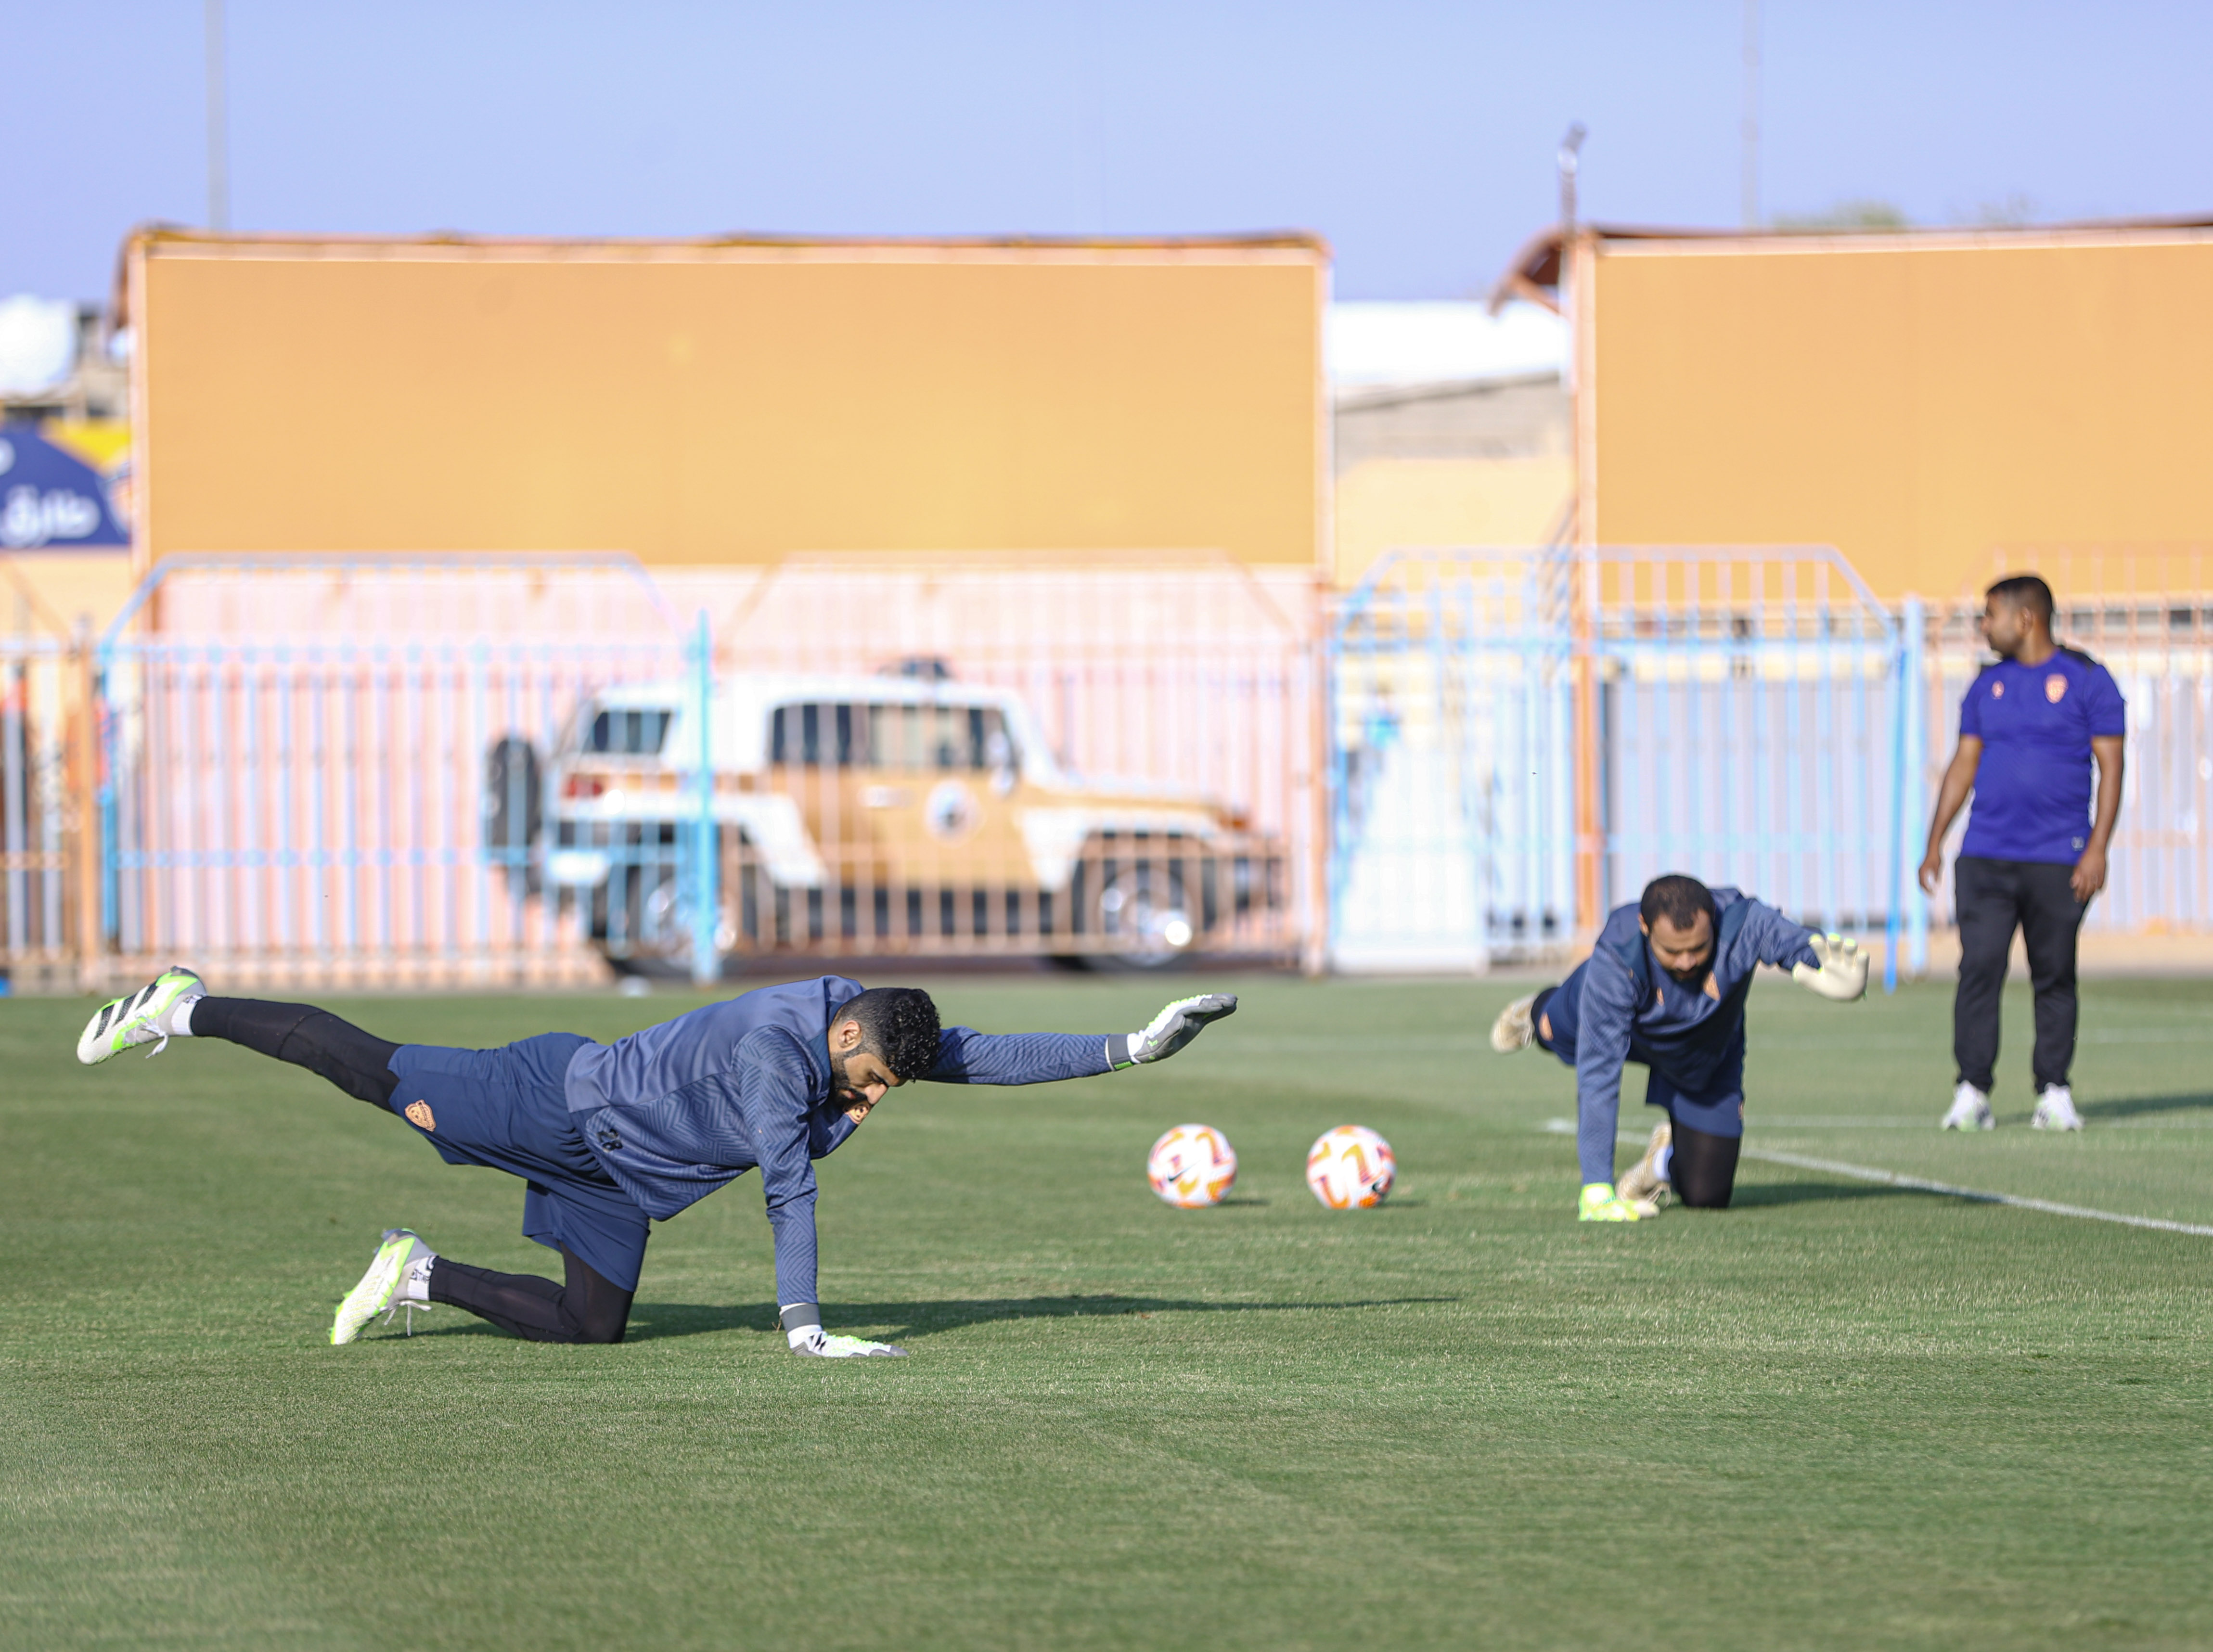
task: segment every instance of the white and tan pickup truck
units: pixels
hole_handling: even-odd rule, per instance
[[[706,739],[722,868],[719,949],[725,954],[1035,954],[1120,967],[1161,967],[1197,950],[1265,951],[1281,918],[1283,847],[1229,805],[1159,783],[1087,780],[1061,769],[1023,698],[1007,689],[956,682],[930,661],[899,675],[727,674],[716,685]],[[692,692],[673,680],[607,687],[579,706],[542,774],[543,884],[587,911],[593,936],[620,966],[690,954],[681,881],[686,828],[699,819],[701,742]]]

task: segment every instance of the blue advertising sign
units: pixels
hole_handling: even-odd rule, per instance
[[[0,548],[15,550],[129,546],[130,537],[115,519],[103,479],[89,466],[46,440],[28,426],[0,426]]]

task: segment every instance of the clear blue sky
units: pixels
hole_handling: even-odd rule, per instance
[[[1592,217],[1724,226],[1739,218],[1741,0],[1532,4],[1056,0],[803,5],[229,0],[232,216],[241,229],[681,235],[727,231],[1137,233],[1308,227],[1333,241],[1341,297],[1443,298],[1473,294],[1555,210],[1552,150],[1571,118],[1589,125],[1582,198]],[[1763,197],[1770,211],[1808,212],[1849,197],[1887,199],[1927,223],[2023,199],[2040,219],[2213,210],[2213,5],[1765,0]],[[118,241],[136,220],[205,221],[201,0],[0,0],[0,131],[12,161],[0,207],[0,291],[102,296]]]

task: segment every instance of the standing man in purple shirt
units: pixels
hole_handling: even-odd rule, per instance
[[[2125,703],[2107,670],[2087,655],[2053,642],[2053,594],[2042,578],[2025,574],[2003,579],[1987,589],[1984,637],[2000,659],[1977,677],[1962,700],[1958,747],[1942,781],[1919,875],[1923,888],[1934,894],[1941,877],[1942,840],[1972,789],[1974,803],[1954,869],[1961,957],[1954,1021],[1957,1085],[1944,1129],[1990,1129],[1994,1123],[1990,1100],[1999,1043],[2001,996],[2015,930],[2022,933],[2034,995],[2033,1128],[2080,1131],[2082,1122],[2069,1088],[2076,1029],[2076,936],[2088,904],[2106,883],[2108,847],[2120,806]]]

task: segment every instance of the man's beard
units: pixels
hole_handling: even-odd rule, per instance
[[[844,1058],[834,1055],[832,1059],[832,1069],[831,1101],[840,1111],[849,1111],[857,1107],[865,1112],[871,1105],[866,1096],[852,1086],[846,1070]]]
[[[1701,987],[1711,972],[1713,961],[1710,960],[1686,972],[1680,972],[1671,969],[1665,969],[1665,972],[1680,985],[1693,988]]]

